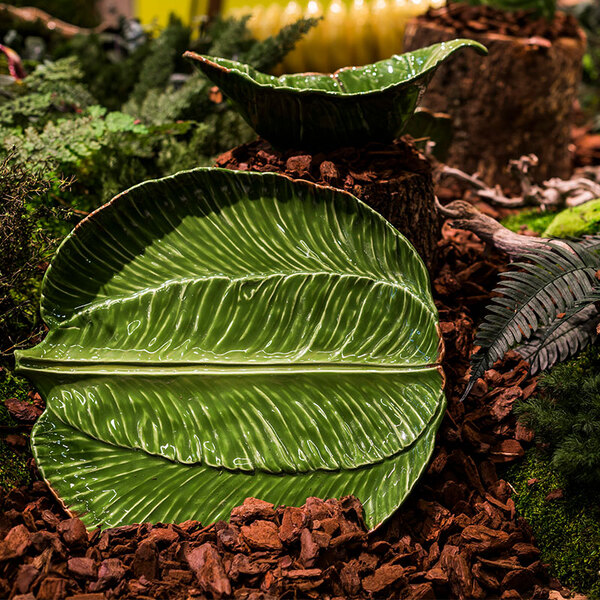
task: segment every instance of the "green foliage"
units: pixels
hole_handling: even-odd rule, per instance
[[[597,347],[589,348],[573,361],[556,367],[540,379],[541,393],[516,406],[516,411],[522,421],[536,432],[536,439],[547,445],[550,456],[550,464],[569,484],[586,488],[594,487],[600,490],[600,353]]]
[[[27,465],[27,460],[32,456],[28,450],[18,453],[12,450],[4,441],[0,440],[0,488],[7,489],[17,486],[27,484],[31,478],[31,472]],[[16,398],[26,402],[30,401],[28,394],[32,387],[30,383],[23,378],[14,376],[9,370],[0,367],[0,427],[13,427],[17,424],[5,407],[3,400],[9,398]]]
[[[16,83],[3,89],[3,93],[0,97],[0,127],[11,128],[20,128],[34,125],[39,127],[54,118],[75,112],[80,109],[94,104],[95,100],[82,83],[83,73],[79,66],[76,58],[71,57],[52,62],[39,64],[33,72],[21,83]]]
[[[584,83],[592,86],[592,94],[595,98],[587,98],[588,94],[584,94],[585,104],[592,104],[591,108],[598,109],[597,86],[600,85],[600,4],[595,0],[585,0],[572,4],[570,3],[563,9],[575,15],[586,34],[587,40],[587,50],[583,60],[583,79]]]
[[[318,24],[319,19],[309,18],[303,18],[295,23],[284,26],[275,36],[271,36],[260,42],[254,43],[247,48],[245,52],[241,54],[239,60],[248,64],[261,71],[267,72],[279,64],[288,53],[293,50],[297,42],[313,27]],[[218,54],[213,54],[214,47],[209,52],[212,56],[226,57],[233,57],[238,53],[234,52],[223,52],[224,48],[217,47]],[[247,17],[238,22],[246,25],[248,17]],[[228,39],[225,35],[220,39]]]
[[[187,27],[176,17],[171,15],[168,26],[164,29],[154,43],[150,45],[150,50],[141,67],[139,77],[132,93],[132,99],[138,102],[142,102],[150,90],[162,90],[166,88],[171,74],[175,71],[175,67],[182,54],[186,51],[190,44],[191,29]]]
[[[54,250],[55,242],[51,234],[51,223],[56,225],[63,222],[57,210],[52,207],[48,197],[55,191],[64,189],[66,183],[47,171],[42,162],[37,169],[26,169],[20,165],[13,151],[0,164],[0,352],[4,352],[16,345],[24,342],[38,324],[37,295],[43,272],[43,266]]]
[[[39,65],[22,83],[9,86],[5,100],[0,99],[0,134],[5,152],[15,147],[15,159],[25,169],[39,169],[42,164],[53,173],[75,178],[70,194],[60,193],[56,196],[61,202],[83,211],[93,210],[121,190],[146,179],[155,178],[189,168],[211,164],[214,156],[251,138],[254,134],[228,103],[211,101],[211,84],[200,73],[192,73],[192,66],[180,56],[189,47],[235,56],[250,56],[253,62],[266,68],[274,65],[316,21],[307,19],[285,28],[279,35],[259,43],[250,36],[245,19],[216,21],[195,40],[191,40],[191,30],[174,17],[155,41],[141,36],[132,47],[127,45],[128,33],[123,29],[118,52],[100,36],[78,36],[57,51],[60,56],[70,52],[75,55]]]
[[[484,321],[478,329],[475,342],[480,348],[472,357],[471,377],[465,392],[467,396],[476,379],[508,350],[525,340],[526,342],[517,350],[530,362],[533,372],[548,368],[574,354],[596,338],[596,325],[600,319],[594,305],[600,300],[600,283],[595,275],[600,266],[600,237],[590,237],[582,242],[569,242],[567,248],[548,243],[546,248],[524,255],[523,262],[514,263],[515,269],[503,274],[503,280],[495,291],[500,296],[494,298],[489,307]]]
[[[543,211],[536,208],[522,210],[515,214],[507,217],[501,221],[504,226],[514,232],[520,232],[523,227],[538,234],[542,234],[553,219],[557,213],[547,211]]]
[[[537,543],[542,553],[542,560],[550,564],[550,571],[565,585],[587,595],[592,600],[600,600],[600,510],[597,493],[582,488],[577,492],[568,493],[563,500],[544,501],[548,493],[564,486],[565,482],[552,468],[549,462],[532,450],[521,464],[511,470],[508,477],[516,492],[513,496],[518,513],[525,518],[532,529]],[[526,483],[531,479],[538,480],[533,486]]]
[[[510,12],[523,10],[532,12],[534,16],[552,19],[556,11],[556,0],[466,0],[470,5],[483,5],[490,6],[497,9]]]

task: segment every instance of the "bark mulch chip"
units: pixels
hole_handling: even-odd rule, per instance
[[[526,38],[538,38],[538,43],[543,44],[544,40],[553,41],[561,37],[578,38],[578,24],[576,18],[562,12],[557,12],[553,19],[548,20],[544,17],[534,18],[531,10],[506,11],[485,5],[477,6],[472,6],[467,3],[457,2],[442,7],[429,9],[427,13],[419,17],[420,20],[427,21],[446,28],[451,28],[464,37],[487,33]]]
[[[514,351],[487,373],[464,404],[458,400],[465,385],[474,329],[505,260],[488,253],[472,234],[445,228],[440,245],[440,266],[433,283],[446,349],[444,363],[448,408],[428,470],[400,510],[375,532],[366,532],[360,502],[351,496],[337,500],[309,498],[303,507],[278,507],[251,497],[232,511],[230,523],[142,524],[87,532],[81,521],[66,514],[43,481],[0,495],[0,596],[24,600],[68,600],[229,598],[253,600],[283,598],[397,598],[404,600],[451,598],[474,600],[489,598],[542,600],[548,598],[551,588],[569,594],[549,577],[527,523],[516,514],[510,486],[499,474],[505,466],[519,459],[532,439],[531,433],[516,424],[512,405],[535,392],[535,380],[527,376],[527,366]],[[310,164],[299,155],[288,166],[303,174]],[[338,177],[325,162],[319,172]],[[23,411],[23,422],[30,421],[30,412]],[[548,500],[559,497],[559,489]]]

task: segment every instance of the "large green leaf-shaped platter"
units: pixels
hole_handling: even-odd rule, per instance
[[[251,495],[278,504],[301,505],[308,496],[331,497],[354,494],[364,502],[367,522],[372,528],[387,518],[402,502],[428,462],[444,408],[437,315],[426,270],[410,243],[378,214],[349,194],[277,175],[198,169],[133,187],[85,219],[60,246],[43,281],[41,311],[50,331],[42,343],[17,355],[18,370],[34,380],[48,404],[33,433],[33,450],[42,474],[70,510],[81,515],[87,525],[119,525],[137,522],[179,522],[192,518],[207,522],[228,517],[231,509]]]
[[[261,136],[276,146],[320,149],[350,145],[356,146],[369,141],[391,141],[400,133],[415,109],[437,67],[459,49],[471,47],[483,55],[488,51],[479,43],[465,38],[440,43],[361,67],[345,67],[331,74],[311,73],[292,74],[276,77],[259,72],[249,65],[226,59],[186,52],[185,56],[195,60],[204,74],[221,89],[252,128]]]

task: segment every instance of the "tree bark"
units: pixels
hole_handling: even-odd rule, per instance
[[[372,143],[361,149],[347,148],[312,155],[299,151],[277,151],[264,140],[260,139],[235,148],[221,155],[216,162],[217,166],[237,170],[281,173],[295,179],[301,179],[329,186],[352,193],[382,215],[410,240],[431,271],[435,262],[437,243],[440,238],[441,221],[435,206],[435,197],[430,163],[406,138],[387,145]]]
[[[484,44],[489,49],[489,57],[484,57],[466,51],[439,68],[423,98],[423,105],[431,110],[449,113],[453,119],[454,137],[447,163],[470,173],[477,173],[486,183],[511,187],[515,184],[507,170],[508,161],[530,153],[538,155],[539,165],[533,175],[538,183],[551,177],[569,178],[572,170],[572,154],[569,148],[572,108],[577,96],[581,72],[581,62],[585,49],[585,34],[579,29],[579,37],[559,37],[552,42],[544,38],[522,38],[488,32],[463,36],[459,30],[429,21],[425,15],[409,22],[405,35],[405,47],[407,51],[460,37],[470,37]]]

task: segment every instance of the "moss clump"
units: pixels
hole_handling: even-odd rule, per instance
[[[509,216],[502,220],[503,225],[512,231],[519,232],[524,226],[531,231],[542,234],[557,214],[553,212],[541,211],[538,209],[528,209],[522,211],[517,214]]]
[[[556,215],[543,233],[544,236],[548,236],[562,238],[577,238],[587,235],[595,234],[600,232],[600,199],[592,200],[581,205],[565,209]]]
[[[18,453],[14,452],[5,442],[0,440],[0,488],[4,490],[8,490],[12,488],[30,483],[32,478],[31,473],[27,465],[27,461],[30,456],[28,452]]]
[[[535,451],[531,451],[522,463],[509,472],[509,479],[517,492],[513,497],[519,514],[524,517],[531,526],[542,555],[542,560],[550,564],[550,571],[565,585],[587,595],[592,600],[600,600],[600,509],[597,493],[583,488],[578,491],[570,490],[563,499],[545,501],[546,497],[551,491],[564,488],[566,482],[552,470],[548,461]],[[532,485],[526,484],[531,479],[538,480]]]
[[[26,379],[15,376],[12,372],[5,368],[0,367],[0,426],[7,427],[18,425],[8,411],[4,404],[4,400],[10,398],[16,398],[22,401],[31,402],[29,392],[33,389]]]
[[[28,484],[31,480],[31,473],[26,461],[31,457],[29,447],[21,452],[14,452],[1,437],[0,440],[0,488],[6,490],[18,486]],[[28,381],[22,378],[14,376],[8,369],[0,367],[0,427],[15,427],[17,424],[4,405],[4,400],[8,398],[17,398],[22,401],[31,402],[29,393],[32,388]]]
[[[564,584],[595,599],[600,600],[600,505],[598,501],[600,484],[600,347],[590,346],[574,358],[540,377],[541,394],[514,407],[522,421],[535,431],[537,441],[544,450],[532,450],[523,462],[509,471],[509,478],[517,493],[514,498],[518,511],[531,525],[542,554],[542,560],[550,564],[552,573]],[[547,501],[545,496],[557,489],[563,490],[564,498]],[[533,485],[526,484],[531,479],[537,480]]]

